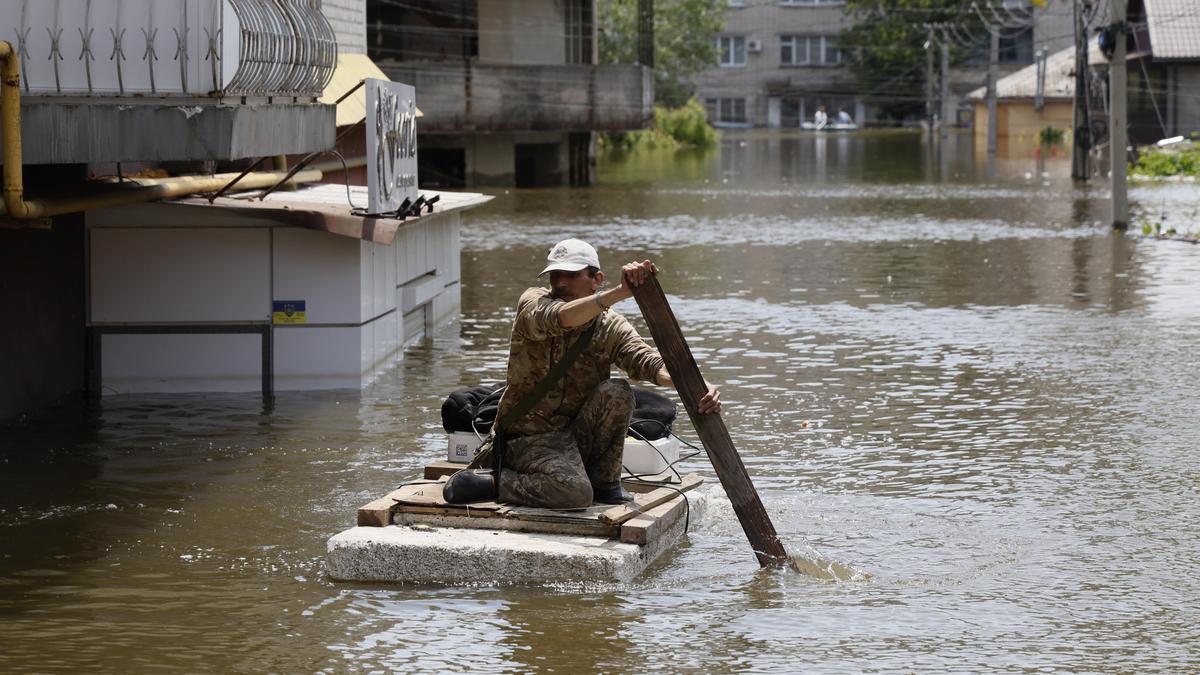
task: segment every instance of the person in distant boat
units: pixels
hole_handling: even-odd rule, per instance
[[[825,106],[821,105],[814,115],[814,123],[817,129],[823,129],[828,123],[828,115],[825,109]]]
[[[659,271],[650,260],[623,265],[619,286],[601,291],[605,278],[595,248],[580,239],[566,239],[552,247],[540,276],[548,275],[549,286],[528,288],[519,298],[511,334],[506,387],[495,418],[501,420],[521,403],[590,326],[596,326],[591,338],[570,368],[528,412],[503,430],[498,496],[491,492],[492,477],[478,471],[460,471],[449,479],[443,494],[451,502],[497,497],[500,502],[547,508],[583,508],[594,502],[614,504],[632,499],[620,486],[624,442],[634,405],[634,395],[627,380],[609,378],[614,364],[634,379],[674,386],[661,355],[644,340],[624,317],[610,309],[616,302],[633,297],[633,290]],[[697,406],[703,415],[721,411],[720,391],[711,385]],[[492,466],[496,429],[470,467]]]
[[[848,114],[844,108],[839,107],[837,117],[837,122],[840,124],[854,124],[852,117]]]

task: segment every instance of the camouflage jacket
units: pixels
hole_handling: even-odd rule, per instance
[[[601,382],[609,378],[612,366],[616,365],[633,379],[652,382],[664,363],[660,355],[642,339],[630,323],[617,312],[610,310],[601,313],[594,321],[599,322],[593,338],[569,370],[532,409],[508,431],[519,434],[544,433],[565,428],[577,414],[587,399]],[[552,299],[547,288],[529,288],[519,299],[511,336],[507,375],[507,388],[500,401],[496,420],[500,420],[528,394],[582,333],[585,325],[567,331],[560,322],[559,313],[564,301]]]

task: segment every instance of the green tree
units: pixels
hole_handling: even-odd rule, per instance
[[[924,105],[926,23],[952,22],[966,30],[979,31],[978,25],[972,25],[973,14],[963,12],[965,3],[960,0],[846,0],[844,11],[857,22],[841,32],[839,45],[856,78],[864,100],[878,107],[883,114],[898,120],[922,110]],[[957,60],[958,50],[952,50],[952,60]],[[935,65],[939,57],[935,52]]]
[[[726,0],[656,0],[654,21],[655,41],[655,99],[658,104],[674,107],[685,105],[692,93],[691,78],[697,73],[716,64],[718,56],[715,38],[723,26]],[[595,5],[598,24],[600,59],[602,63],[636,63],[638,55],[638,0],[598,0]]]

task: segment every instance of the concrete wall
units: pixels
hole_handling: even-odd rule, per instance
[[[51,229],[0,229],[0,317],[0,417],[0,421],[6,421],[81,393],[84,383],[85,338],[84,331],[84,240],[82,217],[64,216],[55,219]]]
[[[584,30],[579,12],[592,11],[593,0],[490,0],[469,5],[476,8],[475,22],[460,23],[477,41],[477,60],[454,58],[462,50],[452,39],[420,48],[421,39],[397,40],[400,49],[374,51],[378,65],[392,80],[413,84],[424,116],[419,123],[422,147],[463,150],[445,153],[445,175],[463,179],[469,185],[500,185],[527,184],[528,176],[534,175],[539,184],[556,185],[591,181],[589,149],[578,140],[598,130],[625,130],[645,128],[653,121],[653,72],[640,65],[596,65],[596,29],[593,22],[590,37],[574,35],[575,56],[568,65],[568,34]],[[431,12],[427,1],[400,4],[414,15]],[[455,24],[453,15],[442,23]]]
[[[652,120],[653,76],[649,69],[639,65],[563,65],[532,66],[485,64],[399,62],[380,62],[380,67],[392,80],[413,84],[416,88],[418,105],[424,114],[418,124],[422,132],[455,132],[469,129],[478,132],[505,131],[568,131],[623,130],[643,128]]]
[[[485,1],[478,3],[479,39],[479,60],[484,63],[495,63],[519,65],[537,65],[562,64],[566,62],[566,17],[564,0],[522,0],[518,2]]]
[[[1050,55],[1074,44],[1074,25],[1072,0],[1050,0],[1044,8],[1034,8],[1034,50],[1046,48]]]
[[[514,186],[517,182],[517,164],[518,146],[530,145],[537,146],[556,145],[551,157],[541,156],[538,169],[547,180],[540,185],[567,185],[569,181],[569,153],[568,134],[557,132],[526,132],[458,135],[454,134],[430,134],[422,137],[421,143],[424,148],[464,148],[465,174],[467,184],[478,186]]]
[[[130,98],[97,97],[86,101],[62,102],[46,99],[26,99],[20,108],[24,164],[73,164],[126,161],[224,160],[285,154],[300,154],[332,147],[335,136],[336,109],[333,105],[280,103],[269,104],[181,106]]]
[[[322,0],[322,11],[334,29],[338,43],[339,53],[366,53],[366,0]]]
[[[459,213],[428,216],[401,227],[391,246],[235,215],[206,207],[150,204],[91,212],[88,217],[90,326],[160,324],[219,324],[270,325],[272,301],[305,301],[305,323],[273,325],[273,371],[276,390],[357,388],[373,380],[404,346],[422,338],[432,326],[453,316],[459,305]],[[262,342],[259,334],[107,334],[100,339],[103,393],[213,391],[257,391],[261,388]]]
[[[476,185],[512,185],[515,162],[515,145],[511,134],[491,134],[481,135],[477,134],[466,138],[464,146],[466,150],[466,173],[469,183]]]

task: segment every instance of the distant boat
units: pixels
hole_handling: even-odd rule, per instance
[[[828,123],[821,127],[812,122],[804,122],[800,125],[802,129],[812,131],[854,131],[860,128],[856,123]]]

